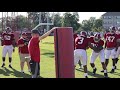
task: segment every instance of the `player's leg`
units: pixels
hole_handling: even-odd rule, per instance
[[[9,68],[12,68],[11,64],[12,60],[13,47],[12,45],[10,46],[8,46],[8,50],[9,62]]]
[[[2,59],[3,63],[1,67],[4,67],[5,65],[5,59],[7,52],[7,46],[3,46],[2,55]]]
[[[90,59],[90,64],[93,69],[93,75],[95,75],[97,70],[97,68],[96,68],[94,63],[99,54],[100,53],[96,53],[93,51],[91,56]]]
[[[106,68],[107,68],[109,61],[110,56],[111,54],[111,50],[107,50],[106,48],[105,53],[105,60]]]
[[[21,61],[20,63],[21,69],[21,73],[24,73],[24,63],[26,63]]]
[[[39,67],[39,63],[35,62],[35,71],[33,75],[32,74],[32,78],[37,78],[38,77]]]
[[[20,61],[21,73],[24,73],[24,67],[25,59],[24,54],[19,53],[20,57]]]
[[[104,50],[101,50],[100,53],[99,53],[102,66],[102,67],[104,71],[104,77],[107,78],[108,76],[106,66],[105,61],[105,57]]]
[[[116,52],[114,48],[112,51],[111,49],[111,53],[112,63],[112,71],[111,69],[110,73],[114,73],[115,69],[116,61]]]
[[[117,65],[119,58],[116,58],[115,62],[116,60],[115,69],[117,69]]]
[[[80,57],[79,52],[80,54],[79,50],[75,49],[77,50],[74,50],[74,65],[76,68],[76,64],[77,66],[79,59],[80,61]]]
[[[29,61],[30,63],[30,59],[28,58],[25,59],[26,61],[28,69],[28,72],[31,72],[30,66]],[[25,57],[28,57],[29,55],[30,54],[25,54]]]
[[[108,65],[111,52],[111,50],[109,50],[105,49],[105,61],[106,69]],[[100,71],[103,72],[104,72],[104,70]]]
[[[81,61],[83,65],[84,71],[84,77],[87,78],[88,78],[87,63],[87,52],[85,50],[81,50],[80,53]]]
[[[38,67],[37,78],[41,77],[40,76],[40,63],[38,63]]]
[[[120,47],[118,47],[118,49],[116,53],[116,62],[115,69],[117,69],[117,65],[119,58],[120,51]]]
[[[31,71],[32,77],[33,78],[34,73],[35,75],[35,70],[36,62],[35,64],[34,60],[30,60],[30,63],[29,61]]]
[[[80,69],[82,68],[82,64],[80,59],[78,62]]]

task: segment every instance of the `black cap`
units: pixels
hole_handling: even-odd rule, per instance
[[[40,32],[38,30],[34,29],[30,32],[32,33],[41,35],[40,34]]]

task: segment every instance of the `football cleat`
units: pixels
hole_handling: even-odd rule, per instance
[[[113,68],[110,72],[110,73],[114,73],[114,69]]]
[[[9,68],[12,68],[11,64],[10,66],[9,64]]]
[[[88,78],[88,76],[85,76],[85,78]]]
[[[104,72],[104,70],[101,70],[101,72]]]
[[[4,67],[5,66],[4,62],[1,67]]]
[[[104,73],[104,78],[108,78],[108,74],[106,73]]]
[[[97,70],[96,68],[94,69],[93,70],[93,75],[95,75]]]

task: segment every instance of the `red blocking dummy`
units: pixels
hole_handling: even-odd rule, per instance
[[[73,33],[73,28],[69,27],[59,27],[61,28],[56,28],[56,30],[54,30],[54,39],[55,55],[55,60],[56,74],[56,78],[75,78],[74,62],[74,48]]]

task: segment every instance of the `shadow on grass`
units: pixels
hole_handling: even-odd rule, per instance
[[[3,74],[4,76],[8,76],[12,75],[18,78],[31,78],[31,75],[24,73],[26,74],[23,74],[15,69],[13,68],[10,70],[5,67],[1,69],[0,70],[0,74]],[[11,72],[11,70],[12,70],[12,71]]]
[[[42,42],[42,44],[55,44],[52,42]]]
[[[31,75],[24,73],[20,73],[22,72],[15,70],[17,69],[12,68],[13,72],[12,74],[17,77],[19,78],[20,77],[27,78],[31,78]]]
[[[97,74],[97,72],[94,76],[92,72],[88,71],[88,75],[98,78],[104,78],[104,75]],[[83,69],[75,69],[78,71],[84,72]],[[104,73],[103,72],[103,74],[104,74]]]
[[[8,71],[2,70],[6,68],[3,68],[3,69],[0,69],[0,74],[3,74],[5,76],[10,76],[10,73],[12,73],[12,71],[6,70]]]
[[[49,57],[52,58],[55,56],[53,52],[45,52],[47,53],[43,53],[40,55],[44,55]]]
[[[114,73],[107,72],[111,74],[120,76],[120,73],[119,73],[115,71]]]
[[[2,69],[0,69],[0,74],[3,74],[4,76],[9,76],[12,75],[15,76],[16,78],[31,78],[31,74],[24,73],[24,74],[19,71],[17,71],[16,69],[13,68],[11,68],[11,70],[7,69],[6,67],[3,68]],[[43,78],[43,77],[39,76],[39,78]],[[11,70],[13,70],[11,71]],[[9,77],[8,78],[9,78]]]
[[[50,52],[54,52],[52,50],[46,49],[41,48],[41,51]],[[50,46],[49,48],[51,48]]]

